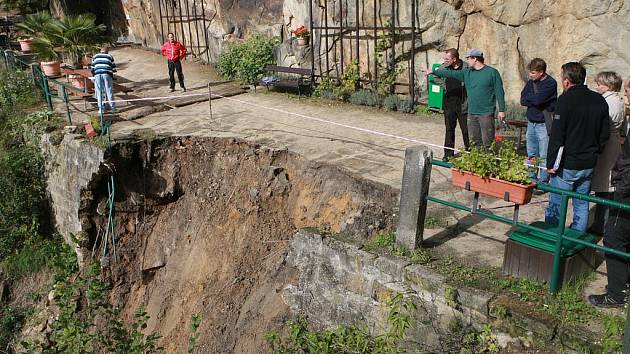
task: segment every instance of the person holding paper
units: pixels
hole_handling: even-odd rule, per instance
[[[603,151],[609,136],[609,126],[608,105],[602,95],[591,90],[585,85],[586,69],[579,62],[569,62],[561,66],[561,82],[564,89],[563,94],[558,97],[547,154],[547,170],[550,176],[550,186],[589,195],[593,170],[596,164],[598,155]],[[582,232],[586,231],[588,220],[588,201],[573,198],[573,220],[570,227],[575,230]],[[558,225],[561,202],[561,196],[551,192],[548,206],[545,212],[545,222],[552,225]]]

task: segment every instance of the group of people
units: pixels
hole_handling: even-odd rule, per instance
[[[564,92],[557,97],[557,81],[547,74],[547,65],[543,59],[536,58],[527,63],[528,80],[521,92],[520,104],[527,108],[527,120],[526,147],[529,165],[536,169],[530,174],[534,182],[547,183],[554,187],[584,194],[595,192],[596,196],[630,204],[630,146],[624,101],[619,92],[624,82],[616,72],[604,71],[595,76],[596,92],[586,86],[586,69],[581,63],[569,62],[562,65],[559,79]],[[454,156],[455,128],[460,123],[465,149],[472,144],[489,148],[495,136],[494,118],[498,104],[498,120],[505,121],[505,101],[501,76],[497,70],[484,64],[483,51],[471,48],[464,56],[465,62],[459,59],[458,50],[450,48],[444,52],[444,64],[434,71],[424,70],[427,75],[432,74],[442,79],[441,83],[445,89],[443,107],[446,127],[444,161]],[[630,243],[630,213],[597,204],[593,224],[588,228],[589,206],[587,201],[574,198],[571,229],[603,236],[604,246],[625,252]],[[608,284],[606,293],[587,297],[592,305],[602,307],[622,307],[625,299],[624,290],[629,280],[629,263],[626,259],[606,253]],[[545,223],[558,226],[561,202],[560,195],[551,192],[545,214]],[[624,85],[626,97],[630,100],[630,77]]]
[[[113,74],[116,70],[115,60],[109,52],[108,47],[103,47],[98,54],[93,55],[90,67],[94,79],[95,93],[97,100],[98,109],[100,114],[104,113],[105,109],[103,102],[103,97],[106,97],[109,109],[112,113],[116,113],[116,108],[113,93]],[[181,43],[176,41],[173,33],[168,33],[167,37],[168,39],[161,47],[161,54],[167,59],[167,63],[169,78],[169,84],[170,92],[175,92],[175,71],[181,88],[186,93],[186,88],[184,82],[184,78],[181,60],[186,58],[187,48]]]

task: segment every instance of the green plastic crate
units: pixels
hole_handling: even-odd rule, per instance
[[[546,252],[553,254],[555,252],[556,242],[557,238],[540,233],[541,232],[527,230],[521,227],[518,227],[510,233],[509,238],[510,239],[520,244],[524,245]],[[568,257],[574,255],[585,248],[587,246],[564,240],[561,252],[562,257]],[[572,229],[566,228],[565,231],[565,235],[571,237],[596,244],[598,240],[596,236],[579,232]],[[555,227],[539,221],[529,225],[549,231],[554,231]]]

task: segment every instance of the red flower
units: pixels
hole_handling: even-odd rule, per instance
[[[310,36],[308,29],[307,30],[303,24],[296,29],[292,31],[295,37],[300,38],[306,38]]]
[[[495,135],[495,140],[498,144],[499,143],[503,141],[503,136],[501,134],[497,133]]]

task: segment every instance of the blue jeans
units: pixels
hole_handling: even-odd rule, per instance
[[[593,169],[578,170],[560,169],[551,177],[550,182],[551,186],[561,189],[572,191],[586,195],[590,193],[590,187]],[[569,227],[580,232],[585,232],[587,228],[589,208],[588,202],[583,200],[572,198],[573,210],[573,221]],[[559,222],[559,216],[562,196],[552,193],[550,193],[549,204],[545,211],[545,223],[552,225],[557,226]]]
[[[538,123],[528,122],[526,136],[526,145],[528,158],[535,158],[539,162],[538,164],[542,169],[532,167],[532,172],[529,173],[532,180],[542,183],[548,183],[549,178],[546,169],[546,160],[549,138],[546,127],[544,122]],[[539,175],[541,179],[537,179]]]
[[[109,106],[111,111],[115,113],[115,106],[113,93],[113,80],[111,76],[106,74],[95,75],[94,83],[95,85],[95,93],[97,100],[98,104],[99,112],[104,112],[103,101],[103,97],[105,94],[108,102],[109,100]]]

